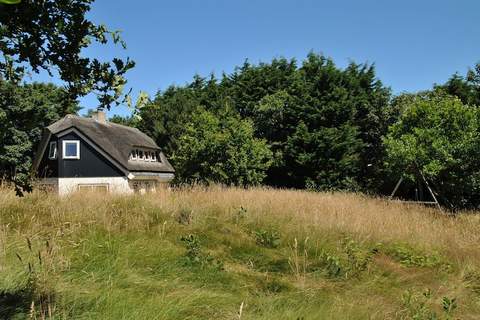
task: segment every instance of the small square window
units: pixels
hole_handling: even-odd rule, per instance
[[[51,141],[49,145],[49,153],[48,158],[52,160],[57,158],[57,142],[55,141]]]
[[[64,140],[63,143],[63,159],[80,159],[80,142],[77,140]]]

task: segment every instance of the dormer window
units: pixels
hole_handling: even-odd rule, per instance
[[[63,155],[63,159],[80,159],[80,141],[78,140],[64,140],[62,145]]]
[[[136,161],[156,162],[160,162],[160,153],[155,151],[150,151],[138,149],[135,149],[131,151],[129,156],[129,160]]]
[[[53,160],[57,158],[57,142],[55,141],[51,141],[49,145],[49,151],[48,158],[51,160]]]

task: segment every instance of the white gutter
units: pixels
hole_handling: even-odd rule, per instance
[[[144,172],[133,172],[135,173],[130,172],[127,177],[130,180],[156,180],[162,182],[167,182],[171,181],[174,177],[174,173],[164,173]]]

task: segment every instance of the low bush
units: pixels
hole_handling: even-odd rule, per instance
[[[184,236],[182,236],[180,240],[184,243],[186,250],[185,259],[186,257],[186,265],[192,266],[211,267],[216,270],[223,270],[224,266],[223,262],[213,257],[209,254],[206,254],[202,252],[199,238],[196,235],[191,234]]]
[[[280,244],[280,237],[279,233],[273,230],[266,230],[260,229],[256,231],[255,230],[254,234],[256,241],[257,244],[264,247],[269,248],[277,248]]]
[[[403,244],[396,244],[394,245],[385,247],[385,252],[390,256],[401,263],[403,265],[409,267],[425,267],[429,268],[442,266],[448,269],[450,265],[444,261],[438,252],[433,251],[427,254],[422,252],[407,245]]]

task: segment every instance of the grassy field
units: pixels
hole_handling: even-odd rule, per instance
[[[42,194],[34,194],[18,199],[8,189],[0,192],[0,319],[304,319],[478,319],[480,314],[480,216],[471,214],[448,217],[431,209],[394,203],[353,194],[334,194],[264,189],[242,189],[213,187],[208,189],[196,188],[162,192],[143,196],[114,196],[79,194],[63,199]]]

